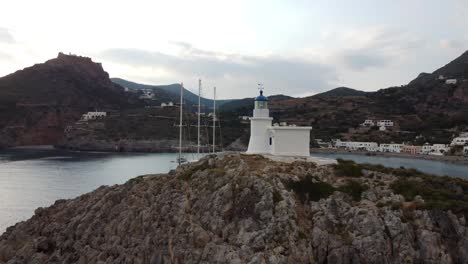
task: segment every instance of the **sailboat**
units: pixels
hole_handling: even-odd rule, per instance
[[[216,143],[215,145],[216,139],[216,87],[214,87],[213,105],[213,153],[216,153]]]
[[[179,127],[179,145],[178,149],[179,149],[177,161],[177,162],[180,166],[181,164],[187,162],[187,159],[182,156],[182,138],[183,120],[183,83],[181,83],[180,94],[180,115],[179,120],[180,118]]]

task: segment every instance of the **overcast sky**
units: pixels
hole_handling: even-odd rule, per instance
[[[207,0],[123,1],[85,0],[75,1],[29,0],[2,0],[0,12],[0,76],[57,56],[59,51],[92,57],[94,61],[101,62],[111,76],[149,84],[163,84],[183,82],[187,88],[196,89],[199,76],[203,81],[205,96],[211,96],[212,87],[217,85],[218,93],[223,99],[255,96],[257,83],[263,83],[267,94],[309,95],[340,86],[345,86],[368,91],[407,83],[421,72],[431,72],[468,50],[468,0],[292,0]]]

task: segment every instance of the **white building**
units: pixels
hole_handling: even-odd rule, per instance
[[[444,82],[447,84],[457,84],[457,79],[448,79]]]
[[[366,151],[375,152],[379,150],[379,148],[378,143],[374,142],[361,142],[345,141],[337,140],[335,143],[335,147],[338,148],[343,148],[349,150],[362,150]]]
[[[105,112],[100,112],[94,111],[96,112],[90,112],[83,114],[81,120],[85,121],[92,120],[99,118],[106,117],[107,113]]]
[[[313,127],[281,126],[272,126],[272,118],[269,116],[268,101],[267,97],[263,96],[263,91],[260,91],[260,95],[255,98],[255,106],[251,120],[251,132],[247,154],[268,154],[280,156],[310,156],[310,131]]]
[[[404,145],[400,144],[380,144],[379,149],[380,152],[384,152],[399,153],[401,152],[401,147]]]
[[[432,152],[428,154],[435,155],[443,155],[447,152],[448,152],[450,148],[445,144],[434,144],[432,150]]]
[[[377,124],[378,127],[393,127],[394,125],[393,121],[389,120],[378,120],[376,124]]]
[[[421,154],[432,155],[444,155],[449,149],[449,147],[447,145],[443,144],[437,144],[431,145],[428,143],[427,143],[422,146]]]
[[[154,98],[154,94],[153,91],[149,90],[143,90],[143,94],[138,97],[141,99],[152,99]]]
[[[451,143],[450,146],[463,146],[468,145],[468,133],[461,133],[459,136],[459,137],[454,138]]]
[[[375,126],[375,122],[374,121],[369,119],[370,120],[365,120],[364,123],[361,124],[361,126],[367,127],[371,127]]]
[[[173,102],[163,103],[165,102],[161,103],[161,108],[168,107],[173,107],[174,106]]]

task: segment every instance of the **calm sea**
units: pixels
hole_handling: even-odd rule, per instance
[[[80,152],[73,152],[58,150],[46,146],[39,147],[18,148],[0,151],[0,234],[4,232],[7,227],[32,216],[37,207],[51,206],[55,200],[60,199],[72,198],[91,191],[103,185],[121,184],[138,175],[158,173],[165,173],[175,168],[177,155],[173,153],[167,154],[120,154]],[[192,154],[187,154],[186,158],[190,160],[196,157]]]

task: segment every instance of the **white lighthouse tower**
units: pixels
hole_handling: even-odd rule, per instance
[[[276,124],[272,126],[272,119],[269,115],[268,102],[268,98],[263,95],[263,90],[260,88],[260,95],[255,98],[255,107],[253,111],[253,117],[250,118],[251,122],[250,138],[248,147],[247,154],[267,154],[277,156],[289,156],[310,157],[310,132],[312,128],[309,126],[301,127],[293,125],[281,125]]]
[[[250,154],[265,154],[270,153],[270,142],[268,141],[269,135],[269,129],[272,125],[272,119],[269,115],[268,102],[268,98],[263,95],[263,91],[264,90],[260,89],[260,95],[255,98],[255,107],[253,111],[253,116],[254,117],[250,118],[251,122],[250,138],[247,153]]]

